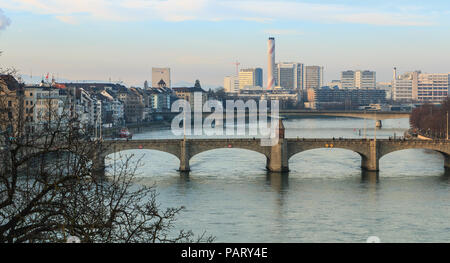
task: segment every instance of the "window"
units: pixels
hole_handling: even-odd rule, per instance
[[[11,107],[12,105],[12,101],[8,101],[8,107]]]

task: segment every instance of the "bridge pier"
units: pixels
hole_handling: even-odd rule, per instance
[[[445,169],[446,169],[450,170],[450,155],[448,154],[443,153],[444,157],[444,165]]]
[[[105,157],[99,154],[96,154],[92,160],[92,172],[93,176],[98,177],[103,177],[105,174],[105,167],[106,169],[105,161]]]
[[[382,128],[382,121],[380,120],[376,120],[376,127],[378,128]]]
[[[266,168],[271,172],[280,173],[289,171],[288,162],[288,141],[284,139],[285,135],[285,129],[281,119],[279,119],[278,128],[276,131],[276,136],[278,137],[278,141],[276,145],[271,146],[270,155],[267,159],[267,163]]]
[[[179,171],[182,172],[189,172],[190,170],[189,161],[190,157],[189,144],[186,140],[184,140],[180,142],[180,166]]]
[[[281,173],[282,172],[288,172],[289,170],[288,163],[288,159],[287,152],[288,154],[287,146],[287,142],[284,141],[284,139],[279,139],[279,141],[276,145],[272,146],[271,147],[270,155],[267,159],[267,169],[271,172]]]
[[[362,155],[361,166],[364,170],[371,171],[379,171],[379,155],[378,151],[377,142],[373,140],[371,140],[369,146],[369,154],[367,155]]]

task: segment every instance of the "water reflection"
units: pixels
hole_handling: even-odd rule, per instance
[[[266,184],[269,186],[275,191],[281,194],[282,194],[288,190],[289,186],[289,174],[287,173],[274,173],[267,171],[266,176]]]
[[[375,185],[379,183],[379,172],[377,171],[370,171],[363,169],[361,169],[361,183],[365,185]]]

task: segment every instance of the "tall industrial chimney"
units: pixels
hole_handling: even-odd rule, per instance
[[[269,37],[268,42],[268,76],[267,89],[273,89],[275,85],[274,73],[275,63],[275,41],[274,37]]]
[[[395,66],[393,69],[393,81],[395,82],[397,79],[397,69]]]

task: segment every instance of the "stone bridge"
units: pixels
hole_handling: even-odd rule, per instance
[[[441,153],[444,157],[444,166],[450,169],[450,141],[442,140],[412,140],[362,139],[290,139],[280,138],[277,144],[273,146],[261,146],[260,139],[250,139],[171,139],[163,140],[155,139],[151,140],[105,141],[103,149],[99,149],[97,154],[93,159],[93,166],[98,172],[103,173],[105,168],[105,158],[112,153],[133,149],[145,149],[156,150],[172,154],[180,160],[180,164],[179,171],[185,172],[190,170],[189,162],[192,157],[200,153],[214,149],[227,148],[235,148],[251,150],[265,155],[267,160],[267,170],[274,172],[285,172],[289,171],[289,159],[296,154],[302,152],[313,149],[324,148],[338,148],[350,150],[357,153],[361,156],[361,168],[371,171],[379,171],[379,159],[389,153],[396,151],[407,149],[430,149]]]

